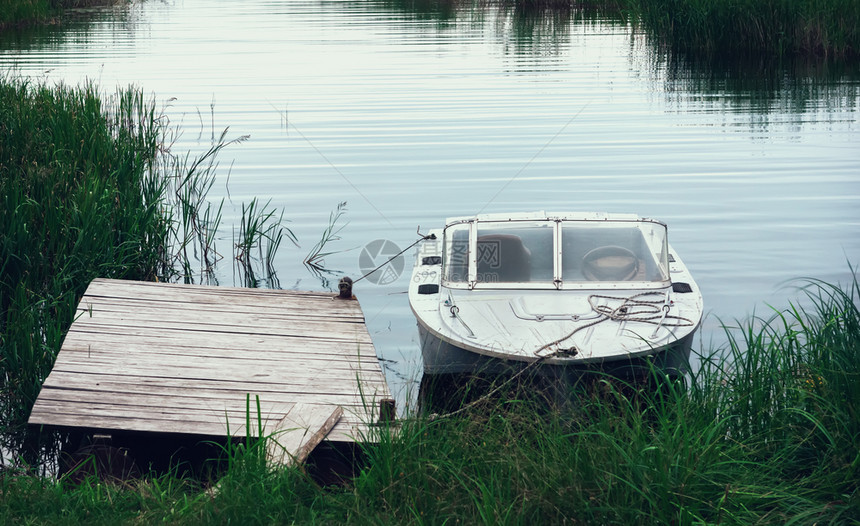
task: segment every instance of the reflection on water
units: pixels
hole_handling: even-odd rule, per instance
[[[127,35],[138,30],[141,19],[141,10],[132,5],[120,5],[122,6],[68,10],[60,22],[55,24],[26,26],[21,28],[13,28],[0,32],[0,50],[11,50],[20,51],[37,50],[42,53],[49,51],[58,51],[62,53],[74,53],[77,46],[88,46],[97,41],[118,43],[127,39]],[[114,53],[121,55],[122,49],[114,49]]]
[[[444,24],[452,21],[462,16],[464,12],[472,15],[481,16],[484,11],[468,9],[473,5],[473,1],[461,0],[382,0],[378,2],[369,2],[364,5],[385,14],[393,11],[406,13],[416,20],[426,20]],[[346,3],[356,5],[355,1]]]
[[[705,346],[722,339],[719,322],[766,309],[762,301],[782,306],[793,293],[777,288],[786,280],[803,275],[847,282],[847,261],[860,262],[860,136],[858,132],[860,89],[856,66],[831,64],[824,67],[694,64],[655,49],[640,32],[619,20],[586,11],[538,11],[492,6],[474,9],[471,2],[250,0],[241,3],[210,0],[180,0],[144,3],[93,12],[65,25],[0,35],[0,68],[29,77],[76,84],[92,78],[110,92],[117,85],[136,84],[164,104],[170,121],[184,132],[174,144],[177,151],[205,152],[212,137],[229,127],[228,139],[248,134],[251,139],[222,151],[220,177],[209,197],[225,201],[221,246],[233,244],[241,204],[257,196],[282,210],[302,248],[283,247],[273,269],[282,288],[335,290],[339,275],[314,273],[301,262],[328,225],[330,212],[346,200],[345,226],[320,267],[359,277],[361,248],[380,238],[405,248],[416,239],[416,231],[442,226],[446,217],[484,212],[547,210],[630,212],[667,221],[671,242],[699,281],[710,316],[701,332]],[[420,364],[416,327],[405,296],[409,265],[401,277],[385,285],[361,281],[355,291],[400,406],[414,395]],[[227,263],[216,280],[228,286],[236,279]]]
[[[684,107],[683,95],[692,93],[704,98],[720,98],[736,110],[767,119],[768,114],[775,114],[777,123],[781,120],[780,115],[795,115],[823,110],[822,116],[834,115],[841,120],[840,112],[855,112],[858,106],[857,85],[860,80],[860,69],[842,64],[812,64],[799,60],[792,64],[770,64],[762,62],[701,63],[691,63],[667,54],[646,54],[651,68],[664,72],[663,82],[668,101],[677,104],[680,109]]]

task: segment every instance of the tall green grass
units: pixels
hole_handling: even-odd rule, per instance
[[[3,395],[0,399],[0,445],[6,452],[29,437],[23,424],[75,312],[76,304],[89,282],[96,276],[150,280],[166,272],[165,242],[172,226],[162,207],[165,183],[150,167],[159,147],[159,122],[152,105],[139,93],[132,90],[118,92],[110,104],[104,105],[92,85],[79,89],[38,87],[21,82],[0,81],[0,252],[0,367],[3,377]]]
[[[217,167],[216,154],[235,141],[227,141],[224,133],[200,157],[178,156],[170,153],[171,133],[165,118],[155,111],[155,102],[134,89],[121,90],[105,101],[92,84],[79,88],[43,86],[0,77],[0,372],[3,392],[0,401],[0,465],[23,461],[33,465],[50,458],[58,443],[53,435],[43,436],[26,427],[26,420],[75,314],[76,306],[91,280],[97,277],[170,281],[213,281],[213,268],[221,257],[215,245],[223,202],[215,205],[207,198]],[[262,267],[271,282],[275,274],[271,264],[283,236],[296,240],[272,207],[254,202],[242,208],[242,240],[235,242],[236,267],[250,286],[259,286],[254,271]]]
[[[366,458],[356,474],[341,485],[322,487],[300,468],[274,468],[261,461],[263,442],[230,451],[230,467],[213,493],[189,480],[160,476],[118,485],[91,480],[78,486],[0,473],[0,521],[58,523],[72,518],[95,517],[99,523],[137,522],[279,524],[537,524],[855,524],[860,516],[860,417],[860,288],[856,282],[841,288],[809,279],[801,290],[808,298],[766,319],[754,318],[726,329],[729,344],[705,357],[701,369],[685,382],[672,381],[655,370],[650,382],[634,383],[607,376],[588,376],[574,386],[566,399],[548,398],[527,382],[453,417],[420,415],[401,421],[399,428],[379,428],[363,446]]]

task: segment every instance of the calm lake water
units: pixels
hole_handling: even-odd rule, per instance
[[[200,153],[228,126],[228,138],[250,137],[222,151],[220,176],[209,196],[227,199],[220,251],[229,254],[240,203],[259,197],[283,211],[302,248],[283,246],[275,265],[281,288],[332,289],[340,275],[360,276],[362,248],[374,240],[389,240],[403,248],[416,240],[416,230],[441,226],[446,217],[486,212],[534,210],[632,212],[669,223],[670,240],[701,285],[709,315],[701,332],[705,349],[722,340],[721,322],[769,312],[768,304],[783,308],[796,294],[783,283],[805,275],[843,284],[851,279],[848,261],[860,265],[860,78],[857,67],[766,70],[755,68],[702,69],[669,62],[656,55],[644,36],[612,21],[569,15],[529,16],[496,8],[433,13],[410,10],[397,1],[213,0],[147,1],[127,7],[83,12],[67,25],[0,36],[0,71],[67,85],[94,81],[104,92],[133,83],[153,95],[182,133],[173,150]],[[404,274],[381,286],[364,279],[355,289],[389,380],[403,406],[421,371],[416,328],[405,294],[412,262],[408,257]],[[330,213],[343,201],[348,203],[339,240],[327,245],[331,284],[308,270],[301,261],[327,226]],[[231,286],[235,279],[228,260],[219,270],[219,283]]]

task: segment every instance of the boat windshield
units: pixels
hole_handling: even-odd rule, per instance
[[[514,221],[510,222],[477,222],[476,263],[477,268],[475,277],[476,283],[528,283],[537,282],[552,283],[554,278],[554,222]]]
[[[668,250],[666,227],[662,223],[644,220],[605,221],[583,220],[538,220],[478,221],[472,220],[449,225],[445,230],[443,260],[443,278],[449,286],[479,288],[504,288],[510,286],[528,288],[571,288],[610,286],[619,282],[648,282],[664,284],[668,281]]]
[[[668,248],[666,226],[660,223],[647,221],[614,221],[610,222],[564,221],[561,227],[561,274],[563,282],[628,281],[651,282],[664,282],[668,280]]]

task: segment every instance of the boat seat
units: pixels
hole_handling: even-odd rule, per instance
[[[478,237],[477,242],[477,267],[477,281],[486,283],[499,282],[529,282],[531,278],[531,254],[519,236],[508,234],[486,234]]]

